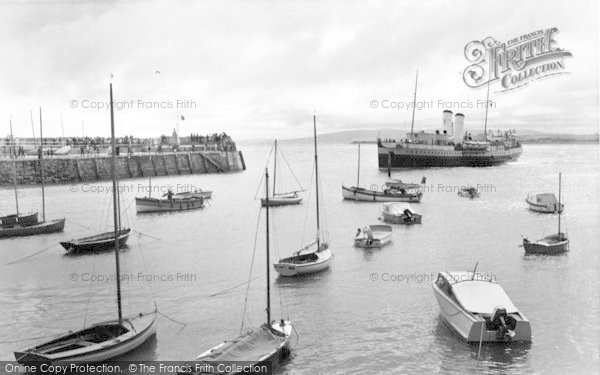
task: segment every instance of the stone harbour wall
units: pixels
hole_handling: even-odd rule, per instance
[[[122,155],[117,157],[117,166],[118,174],[121,179],[140,177],[191,174],[221,173],[241,171],[246,169],[243,156],[241,151],[208,151],[206,152],[189,152],[154,154],[135,154],[131,156]],[[50,184],[71,183],[75,182],[109,180],[111,179],[111,156],[95,156],[93,157],[45,157],[43,161],[44,175],[44,182]],[[17,159],[16,166],[17,184],[22,185],[40,184],[40,159]],[[0,186],[13,185],[14,167],[13,159],[6,159],[0,160]]]

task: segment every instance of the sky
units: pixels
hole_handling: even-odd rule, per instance
[[[472,88],[465,84],[462,73],[470,64],[463,53],[468,42],[492,36],[502,43],[529,32],[556,27],[555,42],[573,55],[564,59],[566,73],[535,81],[521,88],[502,93],[499,84],[490,84],[489,128],[587,134],[598,132],[599,113],[598,6],[596,0],[471,1],[283,1],[267,0],[245,1],[0,1],[0,103],[0,135],[8,134],[11,121],[16,137],[32,137],[31,113],[38,133],[38,109],[42,107],[45,136],[110,135],[109,82],[114,84],[116,134],[153,138],[180,128],[180,134],[225,132],[237,139],[305,138],[311,135],[312,115],[316,113],[320,133],[364,129],[410,129],[412,108],[389,108],[394,103],[412,102],[418,68],[417,101],[431,104],[415,112],[415,129],[432,129],[440,125],[443,109],[464,113],[466,130],[484,127],[486,87]]]

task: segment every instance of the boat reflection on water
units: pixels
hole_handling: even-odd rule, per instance
[[[469,344],[464,341],[456,340],[456,335],[443,321],[441,317],[437,316],[432,324],[434,328],[432,332],[434,339],[435,347],[442,348],[442,351],[438,353],[441,358],[439,369],[441,373],[454,372],[458,369],[463,373],[534,373],[531,367],[529,354],[532,344],[531,342],[513,342],[509,344],[483,343],[479,351],[479,344]]]

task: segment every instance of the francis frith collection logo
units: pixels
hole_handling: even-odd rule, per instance
[[[488,37],[480,41],[476,40],[467,44],[464,51],[465,58],[471,63],[464,71],[463,76],[464,82],[470,87],[475,88],[489,84],[496,83],[500,85],[500,91],[507,91],[519,88],[539,79],[568,73],[565,63],[565,58],[572,56],[571,52],[559,47],[555,37],[559,30],[555,28],[541,29],[516,37],[505,42],[498,41],[492,37]]]

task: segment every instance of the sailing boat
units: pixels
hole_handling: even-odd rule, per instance
[[[81,330],[69,332],[48,342],[14,353],[16,360],[22,364],[29,364],[42,361],[47,363],[66,362],[81,362],[94,363],[108,360],[131,351],[139,346],[156,333],[156,321],[157,311],[149,313],[140,313],[131,317],[122,317],[121,297],[119,251],[118,235],[120,227],[120,222],[116,158],[115,153],[114,119],[112,86],[111,82],[110,87],[110,100],[112,155],[112,171],[114,235],[113,235],[115,251],[118,319],[94,324]]]
[[[557,207],[555,208],[558,215],[558,233],[547,236],[542,239],[535,241],[530,241],[526,238],[523,238],[523,245],[526,254],[545,254],[549,255],[558,254],[568,251],[569,247],[569,240],[566,235],[567,234],[561,232],[561,215],[563,210],[563,206],[561,203],[561,173],[559,173],[559,195]]]
[[[356,186],[347,187],[342,184],[342,194],[344,199],[349,200],[361,201],[380,202],[415,202],[417,203],[421,201],[422,193],[420,190],[420,185],[415,183],[405,183],[400,180],[395,179],[389,181],[384,184],[383,191],[371,190],[360,187],[360,142],[358,145],[358,165],[357,182]]]
[[[261,199],[261,206],[265,207],[267,203],[271,206],[278,206],[298,204],[302,201],[302,197],[298,196],[298,193],[304,191],[300,185],[300,190],[287,192],[277,193],[276,191],[277,169],[277,158],[279,153],[277,139],[274,142],[274,158],[273,181],[272,195],[267,201],[266,197]],[[282,156],[286,159],[282,152]]]
[[[12,132],[12,120],[10,124],[11,137],[13,146],[13,177],[16,207],[17,214],[0,217],[0,238],[4,238],[18,236],[25,236],[50,233],[59,232],[64,229],[65,222],[65,218],[53,220],[46,222],[45,213],[45,197],[43,167],[43,152],[39,160],[42,194],[42,199],[43,213],[41,222],[38,221],[38,212],[25,214],[19,213],[19,208],[17,182],[16,153],[16,147]],[[42,116],[40,107],[40,136],[43,143],[42,132]]]
[[[327,241],[321,239],[319,204],[319,188],[317,147],[316,116],[313,116],[314,143],[314,147],[316,194],[316,219],[317,233],[316,240],[296,252],[293,256],[279,260],[279,262],[274,264],[275,270],[282,276],[288,277],[305,274],[318,272],[328,268],[333,255],[330,249]]]
[[[289,341],[293,328],[292,323],[288,320],[280,319],[279,321],[271,320],[270,287],[270,262],[269,203],[269,178],[268,169],[265,168],[265,180],[266,222],[266,321],[260,326],[245,333],[233,340],[224,342],[199,355],[193,368],[203,370],[191,373],[201,374],[207,374],[224,373],[231,374],[241,372],[233,370],[218,370],[222,367],[227,368],[234,367],[238,364],[248,368],[288,355],[290,350]]]

